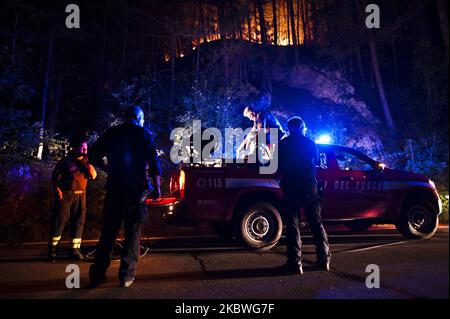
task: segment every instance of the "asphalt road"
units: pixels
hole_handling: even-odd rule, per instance
[[[46,243],[33,243],[0,246],[0,298],[154,298],[187,299],[195,298],[234,299],[241,298],[278,299],[320,298],[449,298],[449,232],[448,227],[440,227],[436,235],[430,240],[409,240],[398,234],[394,229],[378,228],[359,233],[340,231],[330,232],[332,254],[332,271],[326,272],[312,268],[315,258],[311,237],[305,233],[304,240],[304,275],[281,275],[274,268],[284,263],[286,246],[282,242],[270,251],[259,253],[248,251],[232,242],[225,242],[212,235],[153,238],[148,242],[151,251],[139,261],[136,282],[130,289],[120,288],[117,276],[119,261],[114,260],[108,274],[108,282],[97,289],[87,289],[89,262],[79,262],[81,289],[67,289],[66,284],[66,266],[71,263],[62,256],[55,264],[46,260]],[[380,287],[369,289],[366,285],[366,267],[371,264],[378,265],[380,273]],[[95,242],[89,242],[84,246],[87,250],[94,248]]]

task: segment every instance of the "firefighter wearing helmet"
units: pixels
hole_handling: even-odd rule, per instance
[[[55,209],[52,217],[51,234],[51,239],[49,243],[48,257],[51,261],[55,261],[57,254],[57,249],[66,224],[69,224],[72,238],[72,246],[70,258],[76,260],[83,260],[84,257],[80,250],[83,230],[86,212],[86,188],[89,179],[95,179],[97,175],[95,168],[89,163],[87,155],[88,148],[87,141],[83,139],[77,139],[72,142],[72,150],[70,154],[59,161],[52,173],[52,180],[55,191]]]
[[[306,125],[302,118],[298,117],[292,117],[287,123],[289,135],[282,139],[279,146],[279,170],[281,177],[280,185],[282,190],[282,196],[286,226],[287,248],[287,263],[280,267],[284,272],[303,274],[302,261],[300,228],[300,210],[303,208],[313,235],[314,243],[316,247],[317,261],[316,266],[320,269],[325,270],[329,270],[330,258],[331,256],[326,232],[323,226],[321,216],[320,198],[316,176],[316,166],[319,160],[319,154],[317,146],[313,141],[306,137]]]

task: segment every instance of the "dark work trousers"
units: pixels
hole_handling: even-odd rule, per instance
[[[81,238],[82,236],[85,221],[86,211],[86,194],[84,193],[77,195],[70,191],[64,191],[62,200],[55,200],[55,209],[53,215],[52,222],[51,237],[60,237],[62,234],[66,225],[69,224],[70,230],[71,238]]]
[[[94,275],[100,277],[104,275],[111,262],[113,247],[117,236],[123,222],[124,223],[125,239],[122,250],[119,272],[119,279],[123,281],[132,280],[134,276],[138,259],[139,259],[140,249],[141,223],[139,211],[139,205],[140,193],[131,194],[127,192],[120,193],[116,191],[112,192],[108,192],[105,201],[103,215],[103,224],[101,236],[97,246],[95,257],[94,270]]]
[[[286,183],[282,185],[284,211],[286,227],[287,251],[288,263],[301,265],[302,258],[301,251],[302,245],[300,231],[300,211],[303,208],[313,235],[313,240],[316,247],[316,252],[318,261],[329,261],[331,257],[327,235],[322,223],[320,211],[321,210],[317,184],[312,184],[308,185],[296,183]]]

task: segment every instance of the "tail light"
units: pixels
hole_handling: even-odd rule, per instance
[[[180,193],[181,198],[185,197],[184,196],[185,184],[185,173],[182,169],[180,172],[179,179],[179,184],[178,182]]]

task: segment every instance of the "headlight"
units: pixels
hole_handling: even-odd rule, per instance
[[[428,181],[431,186],[436,189],[435,183],[431,180]]]

